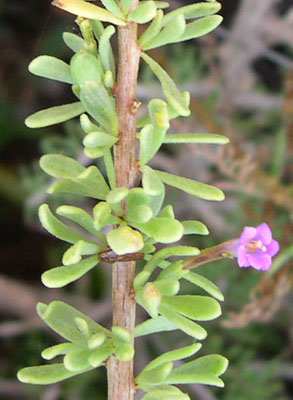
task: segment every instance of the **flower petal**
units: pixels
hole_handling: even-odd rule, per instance
[[[273,239],[269,245],[265,247],[267,248],[267,249],[266,253],[272,257],[278,253],[280,249],[280,246],[278,242],[277,241]]]
[[[256,228],[252,227],[245,227],[242,232],[240,238],[240,243],[241,245],[245,245],[246,243],[254,238],[257,232]]]
[[[256,238],[260,240],[264,245],[268,245],[271,243],[272,239],[272,233],[270,227],[265,223],[263,223],[259,225],[256,227],[257,234],[256,232]]]
[[[238,263],[239,267],[249,267],[250,265],[250,263],[247,256],[245,247],[244,245],[240,245],[237,252]]]
[[[272,264],[272,260],[270,255],[266,254],[257,255],[255,254],[248,254],[248,258],[251,266],[258,270],[265,270],[269,269]]]

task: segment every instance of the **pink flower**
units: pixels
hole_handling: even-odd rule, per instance
[[[247,267],[251,266],[258,270],[265,270],[269,269],[272,264],[272,257],[278,253],[280,247],[278,242],[272,238],[272,233],[270,227],[266,223],[262,223],[256,227],[245,227],[243,230],[238,243],[236,255],[237,255],[239,267]]]

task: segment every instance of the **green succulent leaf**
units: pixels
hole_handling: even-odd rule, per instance
[[[123,14],[120,9],[115,0],[101,0],[102,3],[108,11],[120,18],[123,19]]]
[[[114,27],[110,25],[105,29],[100,38],[99,43],[99,51],[103,68],[104,68],[104,71],[111,71],[113,80],[115,80],[116,73],[115,66],[115,61],[111,45],[110,40],[112,36],[115,32],[115,28]],[[116,4],[114,0],[112,2]],[[119,10],[120,10],[118,6],[116,5]]]
[[[74,52],[76,53],[84,49],[85,44],[83,39],[79,36],[70,32],[64,32],[63,35],[63,40],[68,47]]]
[[[170,331],[178,329],[176,325],[171,322],[166,318],[163,316],[159,316],[156,318],[151,318],[141,323],[135,327],[135,337],[138,337],[148,335],[154,333],[165,331]]]
[[[135,226],[147,235],[153,238],[156,242],[165,243],[171,243],[180,240],[183,234],[183,227],[181,223],[177,220],[173,219],[156,217],[151,219],[151,220],[144,224],[135,224]]]
[[[128,13],[132,2],[132,0],[121,0],[121,5],[124,12],[126,14]]]
[[[170,373],[172,369],[173,365],[171,361],[163,363],[162,363],[156,367],[150,370],[143,370],[135,379],[136,382],[138,386],[139,387],[143,388],[144,386],[155,385],[165,380]]]
[[[175,216],[174,210],[172,206],[172,205],[168,205],[166,206],[159,212],[158,217],[162,217],[173,218],[174,220]]]
[[[179,134],[167,134],[164,138],[164,139],[163,143],[168,144],[191,143],[215,144],[225,144],[229,143],[229,139],[225,136],[219,134],[207,133],[183,133]]]
[[[74,350],[66,354],[63,360],[64,366],[68,371],[77,372],[81,372],[85,370],[91,369],[92,367],[88,359],[91,355],[92,354],[92,350],[84,348],[80,348],[76,350]]]
[[[179,14],[173,19],[168,23],[166,25],[157,36],[150,40],[148,42],[143,48],[143,50],[147,50],[155,48],[160,47],[169,43],[175,42],[179,40],[184,33],[186,26],[185,18],[183,14]]]
[[[64,380],[79,374],[81,372],[75,372],[69,371],[64,367],[63,362],[59,364],[42,365],[31,367],[27,367],[20,370],[17,375],[18,380],[24,383],[43,385],[53,384]]]
[[[144,244],[142,236],[139,232],[133,229],[128,226],[122,226],[112,230],[108,233],[107,237],[107,241],[109,245],[114,252],[119,255],[138,252],[144,247]]]
[[[137,8],[130,12],[128,16],[128,20],[131,21],[138,22],[136,23],[142,24],[146,23],[150,21],[155,17],[156,13],[156,6],[154,1],[150,0],[149,1],[141,3],[137,6]]]
[[[201,321],[205,321],[214,319],[221,315],[221,309],[219,303],[215,300],[209,297],[205,296],[181,295],[175,296],[163,296],[161,302],[162,304],[174,309],[177,312],[191,319]]]
[[[179,292],[180,286],[179,282],[177,279],[173,279],[169,278],[171,279],[162,279],[154,281],[154,284],[158,289],[162,295],[167,296],[174,296]]]
[[[44,285],[50,288],[58,288],[63,287],[68,284],[80,278],[90,270],[96,266],[98,262],[97,256],[93,256],[82,260],[82,261],[72,265],[68,265],[64,267],[62,266],[53,268],[43,273],[41,278]]]
[[[87,81],[93,81],[100,85],[102,78],[103,72],[100,60],[95,56],[86,51],[81,50],[72,57],[70,64],[70,71],[73,78],[75,84],[79,85],[83,84]]]
[[[140,400],[171,400],[169,399],[176,400],[190,400],[190,397],[186,394],[182,392],[176,387],[168,385],[156,385],[152,390],[148,391],[148,393]]]
[[[164,383],[175,384],[193,383],[197,383],[211,385],[219,387],[223,387],[224,385],[223,381],[218,377],[226,371],[228,365],[228,361],[224,356],[214,354],[201,357],[194,360],[186,363],[172,370],[168,377],[164,378]]]
[[[209,235],[209,232],[207,228],[202,222],[193,220],[185,220],[187,221],[182,221],[182,223],[184,230],[184,235],[191,234]]]
[[[166,362],[172,362],[178,360],[184,359],[190,357],[196,353],[201,349],[202,345],[202,344],[198,343],[194,343],[194,344],[176,349],[165,353],[157,357],[149,363],[146,366],[142,371],[148,371],[159,366],[160,365]]]
[[[94,20],[98,20],[112,23],[117,25],[124,26],[125,22],[120,18],[117,17],[108,11],[102,8],[85,1],[81,0],[53,0],[53,5],[75,15]]]
[[[80,98],[82,103],[84,107],[90,115],[108,131],[114,135],[117,135],[118,131],[118,121],[117,116],[115,110],[115,104],[114,99],[110,96],[108,92],[102,84],[98,84],[92,81],[88,81],[80,86]]]
[[[120,202],[128,196],[129,190],[125,187],[119,187],[112,190],[108,193],[106,197],[106,201],[111,204],[115,204]]]
[[[47,359],[45,360],[50,360],[56,357],[56,356],[63,355],[67,354],[69,351],[75,350],[79,347],[78,346],[72,343],[67,342],[65,343],[61,343],[50,347],[43,350],[41,354],[42,358]]]
[[[187,178],[171,174],[163,171],[155,170],[162,181],[162,182],[166,184],[177,188],[183,191],[192,195],[203,199],[208,200],[220,201],[224,199],[224,194],[219,188],[206,184]]]
[[[57,219],[52,213],[49,208],[48,204],[42,204],[39,209],[39,218],[42,225],[45,229],[53,235],[60,239],[70,243],[74,243],[80,240],[84,240],[85,242],[89,242],[85,237],[69,228],[69,227]]]
[[[149,195],[156,196],[161,194],[164,190],[164,186],[155,171],[151,168],[145,165],[142,169],[143,174],[142,179],[142,185],[145,192],[149,194]]]
[[[73,84],[73,80],[70,72],[70,68],[68,64],[63,61],[58,59],[54,57],[43,55],[45,56],[40,56],[34,59],[29,65],[29,71],[33,74],[50,79],[67,83]]]
[[[90,365],[94,368],[101,366],[104,361],[111,355],[113,351],[113,347],[109,346],[105,347],[102,347],[97,349],[93,352],[92,353],[88,360],[89,360]]]
[[[146,204],[142,204],[128,209],[126,217],[129,222],[134,224],[139,223],[137,224],[142,223],[142,224],[146,223],[153,217],[153,213],[151,208],[147,205]]]
[[[198,286],[214,297],[218,300],[220,301],[224,301],[224,297],[223,295],[217,286],[212,282],[206,278],[196,273],[192,272],[188,272],[188,273],[184,275],[184,279],[185,279],[194,284]]]
[[[171,21],[175,19],[178,15],[183,14],[185,18],[185,19],[189,19],[203,17],[213,14],[217,12],[221,9],[221,4],[217,2],[210,3],[204,2],[200,2],[202,3],[198,3],[178,8],[170,12],[164,16],[163,23],[164,26],[168,24]]]
[[[95,349],[99,347],[104,343],[106,339],[106,335],[104,333],[100,332],[99,333],[93,334],[88,340],[88,345],[89,349]]]
[[[111,189],[114,189],[116,186],[116,176],[115,171],[112,154],[110,149],[107,149],[104,154],[104,161],[108,179],[110,186]]]
[[[72,264],[76,264],[80,262],[82,258],[82,255],[89,255],[96,254],[101,251],[103,250],[103,248],[93,243],[89,243],[82,240],[81,240],[79,241],[78,241],[68,249],[67,249],[63,255],[62,262],[64,266],[68,266]]]
[[[49,175],[57,178],[74,179],[80,174],[85,171],[85,168],[72,158],[59,154],[48,154],[41,157],[40,161],[40,165],[44,172],[45,172]]]
[[[147,48],[149,44],[159,33],[161,29],[164,14],[161,10],[157,10],[156,15],[152,22],[151,23],[142,34],[139,38],[139,44],[142,49],[143,49]]]
[[[200,37],[205,35],[209,33],[219,26],[223,19],[221,16],[217,15],[212,15],[210,16],[204,17],[194,21],[186,25],[186,28],[183,34],[176,42],[180,42]]]
[[[162,86],[163,93],[167,100],[173,108],[177,111],[179,115],[186,116],[190,116],[190,111],[186,103],[185,99],[180,92],[174,82],[162,67],[154,60],[145,53],[141,53],[141,56],[144,60],[149,66],[160,82]]]
[[[92,165],[79,174],[76,179],[76,182],[84,185],[85,186],[95,194],[94,198],[101,199],[105,199],[110,190],[103,176],[97,167]]]
[[[75,103],[67,104],[59,106],[52,107],[44,110],[39,111],[33,114],[26,118],[25,123],[27,127],[32,128],[38,128],[45,127],[61,123],[80,115],[86,110],[80,101]]]
[[[174,310],[174,309],[169,307],[165,305],[161,302],[159,309],[160,313],[172,323],[179,329],[198,340],[202,340],[206,338],[207,334],[206,330],[203,328],[198,324],[185,317]]]
[[[63,205],[59,207],[58,207],[56,211],[57,215],[64,217],[78,224],[93,235],[100,237],[100,233],[95,229],[94,224],[93,218],[84,210],[75,206]]]
[[[104,333],[107,337],[111,337],[111,332],[100,325],[85,314],[79,311],[73,307],[61,301],[53,301],[48,305],[42,303],[38,303],[37,308],[38,314],[47,325],[61,336],[67,340],[74,343],[83,345],[83,346],[87,345],[87,339],[76,326],[76,318],[84,319],[87,323],[92,334],[100,332]]]

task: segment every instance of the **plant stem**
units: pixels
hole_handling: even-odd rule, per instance
[[[130,188],[134,186],[137,176],[137,168],[135,154],[136,132],[136,113],[135,109],[137,77],[139,65],[140,51],[137,42],[137,24],[130,22],[127,26],[118,28],[118,52],[119,52],[117,85],[115,91],[116,103],[116,107],[119,123],[119,140],[114,148],[114,160],[117,188],[122,186]],[[134,297],[133,284],[135,268],[135,261],[130,261],[126,262],[118,262],[113,265],[112,280],[113,326],[121,326],[129,331],[134,341],[135,312],[136,305]],[[115,356],[111,356],[107,363],[108,385],[108,400],[133,400],[135,391],[133,372],[133,361],[126,362],[118,360]],[[133,0],[131,8],[135,8],[138,4],[138,0]]]

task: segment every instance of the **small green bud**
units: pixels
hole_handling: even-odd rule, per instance
[[[159,290],[153,283],[149,282],[145,286],[142,293],[142,297],[144,302],[145,307],[149,313],[152,318],[156,318],[158,315],[158,310],[161,300],[161,294]]]
[[[102,345],[104,342],[106,338],[106,336],[103,332],[99,332],[94,334],[88,339],[88,345],[89,349],[94,349]]]

